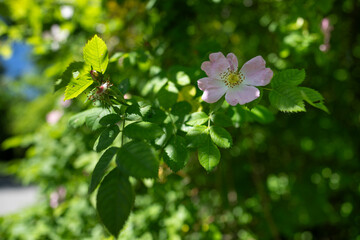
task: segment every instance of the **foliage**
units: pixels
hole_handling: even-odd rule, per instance
[[[359,45],[356,21],[359,5],[357,1],[320,1],[308,0],[304,2],[240,1],[225,0],[221,1],[76,1],[64,4],[51,1],[21,0],[0,2],[0,55],[8,56],[12,41],[24,41],[32,46],[38,69],[34,80],[23,78],[8,83],[2,91],[8,121],[2,120],[8,135],[15,135],[3,142],[3,147],[14,151],[19,160],[6,164],[6,172],[16,174],[24,183],[35,183],[41,187],[42,203],[32,209],[0,219],[0,236],[9,239],[106,239],[111,233],[121,239],[354,239],[360,237],[358,215],[359,190],[358,111],[360,104],[355,96],[360,84],[352,79],[359,78]],[[262,55],[275,73],[270,85],[261,89],[261,97],[246,105],[232,107],[221,99],[217,104],[203,103],[196,81],[206,75],[199,68],[210,52],[234,52],[242,63],[257,55]],[[333,25],[330,49],[324,52],[318,49],[324,40],[321,22],[326,16]],[[50,195],[62,187],[66,188],[66,197],[51,207]],[[38,90],[38,98],[32,102],[25,98],[22,91],[30,86]],[[58,123],[45,122],[46,114],[56,109],[63,114]],[[75,98],[69,107],[63,107],[64,92],[66,100]],[[107,229],[101,228],[96,214]],[[56,93],[52,93],[54,82]]]

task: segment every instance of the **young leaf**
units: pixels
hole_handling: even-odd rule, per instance
[[[116,125],[112,125],[112,126],[105,128],[105,129],[100,135],[95,144],[96,144],[96,151],[99,152],[105,149],[111,145],[119,133],[120,131],[118,126]]]
[[[165,152],[163,156],[163,158],[166,164],[170,167],[173,172],[176,172],[180,170],[185,166],[189,159],[189,153],[186,146],[186,142],[184,138],[180,136],[174,135],[171,139],[168,144],[165,148]]]
[[[79,72],[81,74],[79,75],[83,75],[87,72],[83,71],[85,68],[85,63],[83,62],[72,62],[63,73],[60,79],[57,80],[55,84],[55,91],[56,91],[64,87],[66,87],[76,74],[76,72]],[[77,74],[78,76],[76,77],[81,77]]]
[[[232,138],[229,132],[227,131],[223,128],[215,126],[211,126],[213,127],[210,127],[210,135],[213,142],[218,146],[222,148],[229,148],[232,144]]]
[[[300,91],[297,87],[288,85],[280,85],[282,86],[278,86],[271,91],[269,97],[271,104],[275,107],[281,111],[286,112],[298,112],[305,111],[305,109],[303,99]]]
[[[156,178],[158,174],[159,164],[150,146],[143,142],[139,141],[133,141],[128,143],[127,143],[120,148],[117,155],[116,162],[119,168],[124,172],[128,174],[137,178]]]
[[[104,152],[97,163],[92,174],[91,182],[89,186],[89,191],[88,189],[89,194],[93,192],[100,182],[103,177],[108,166],[118,150],[119,149],[115,147],[111,147]]]
[[[164,133],[160,127],[156,124],[149,122],[137,122],[129,124],[125,127],[124,132],[125,135],[130,138],[139,139],[145,139],[152,140],[157,138],[164,134]]]
[[[124,175],[116,168],[105,177],[100,186],[97,196],[97,203],[96,201],[97,210],[101,219],[101,220],[110,233],[116,238],[128,218],[134,203],[135,196],[131,185],[129,181],[127,176]]]
[[[66,87],[64,100],[68,100],[76,97],[86,90],[93,82],[91,79],[90,75],[84,75],[77,78],[72,78]]]
[[[92,38],[92,39],[88,41],[83,50],[84,58],[85,62],[89,65],[95,70],[104,74],[107,67],[109,59],[108,58],[108,52],[107,47],[104,41],[96,35]]]
[[[329,111],[323,102],[324,99],[320,93],[313,89],[304,87],[300,87],[299,89],[300,89],[303,99],[311,105],[324,111],[327,113],[329,113]]]
[[[209,116],[206,113],[202,112],[196,112],[191,114],[190,119],[187,123],[187,124],[192,126],[201,125],[205,123],[209,120]]]
[[[210,171],[215,167],[217,166],[220,160],[221,154],[220,156],[220,152],[218,149],[212,141],[210,137],[208,136],[206,141],[198,150],[198,156],[200,164],[205,168],[205,170],[209,172]]]

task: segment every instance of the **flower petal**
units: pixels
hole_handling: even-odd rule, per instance
[[[221,81],[214,79],[206,77],[204,78],[202,78],[197,81],[199,89],[203,91],[205,91],[207,89],[217,88],[221,88],[226,87],[225,83],[222,81]]]
[[[229,88],[227,92],[226,91],[225,99],[230,105],[234,106],[238,103],[242,105],[252,101],[259,97],[260,95],[260,91],[256,88],[252,86],[241,85],[237,86],[239,87]]]
[[[226,57],[230,64],[230,67],[232,71],[236,71],[238,68],[238,62],[237,58],[234,53],[229,53]]]
[[[230,67],[230,63],[229,62],[221,52],[217,52],[219,53],[214,53],[210,54],[209,59],[210,57],[210,61],[206,61],[202,63],[201,68],[204,72],[205,71],[208,76],[212,78],[218,79],[220,78],[220,74],[226,71]]]
[[[227,90],[227,88],[224,82],[216,80],[209,78],[203,78],[198,80],[198,88],[204,91],[202,98],[205,102],[212,103],[216,102],[224,95]]]
[[[242,67],[240,71],[244,74],[245,78],[244,82],[243,83],[247,85],[258,86],[264,86],[268,84],[273,76],[273,71],[269,68],[265,68],[265,64],[266,64],[265,60],[260,56],[257,56],[246,62]]]

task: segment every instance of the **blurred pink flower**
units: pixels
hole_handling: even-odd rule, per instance
[[[198,86],[203,92],[202,98],[205,102],[212,103],[217,102],[225,93],[225,99],[230,105],[234,106],[239,103],[241,105],[252,101],[260,96],[260,91],[254,86],[264,86],[268,84],[273,76],[273,71],[269,68],[265,68],[265,60],[260,56],[255,57],[245,63],[238,72],[238,61],[236,57],[233,53],[229,53],[226,57],[220,52],[209,54],[210,61],[202,62],[201,69],[209,76],[198,80]]]
[[[63,98],[60,100],[60,103],[61,107],[66,108],[70,106],[72,102],[71,102],[70,98],[69,100],[62,100]]]
[[[330,45],[331,31],[333,30],[333,26],[331,24],[329,19],[327,18],[323,18],[321,24],[321,31],[323,32],[324,36],[324,43],[319,46],[320,50],[324,52],[328,51],[330,49]]]
[[[66,191],[65,187],[61,186],[62,187],[57,188],[57,190],[51,193],[50,196],[50,206],[53,208],[59,207],[57,206],[65,199],[66,195]]]
[[[51,125],[53,125],[57,123],[63,115],[63,112],[60,110],[53,110],[47,114],[46,117],[46,121]]]

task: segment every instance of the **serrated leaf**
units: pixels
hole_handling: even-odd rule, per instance
[[[201,147],[204,143],[205,144],[208,137],[208,129],[206,126],[198,125],[200,126],[195,126],[190,129],[187,134],[186,137],[189,143],[188,147],[193,148]]]
[[[212,141],[210,137],[208,136],[205,143],[198,149],[198,158],[200,163],[205,169],[205,170],[209,172],[210,171],[217,166],[220,160],[221,154],[220,156],[220,152],[218,149]]]
[[[86,75],[81,76],[78,78],[73,78],[66,87],[64,100],[68,100],[76,97],[86,90],[93,82],[93,81],[89,75],[85,74]]]
[[[57,91],[62,88],[67,86],[69,83],[73,78],[75,74],[72,73],[78,72],[81,74],[79,75],[84,75],[86,72],[85,63],[83,62],[72,62],[66,69],[61,76],[61,78],[56,81],[54,88],[55,91]]]
[[[229,116],[222,113],[216,113],[211,115],[211,120],[215,125],[223,127],[228,127],[233,125],[231,118]]]
[[[103,108],[93,108],[79,113],[73,116],[69,119],[69,125],[72,127],[76,128],[81,126],[85,124],[90,128],[93,130],[95,130],[101,127],[102,127],[99,122],[102,117],[110,113],[112,113],[108,110]]]
[[[187,123],[187,124],[192,126],[201,125],[205,123],[209,120],[209,116],[206,113],[202,112],[195,112],[190,115],[190,119]]]
[[[229,148],[232,144],[232,138],[229,132],[227,131],[223,128],[215,126],[211,126],[210,129],[210,135],[213,142],[218,146],[222,148]]]
[[[157,98],[159,102],[160,106],[161,106],[166,109],[168,109],[172,107],[176,102],[178,97],[178,90],[175,85],[175,84],[169,81],[168,81],[166,85],[165,84],[157,94]]]
[[[180,170],[185,166],[189,159],[189,153],[186,146],[186,142],[184,138],[180,136],[174,135],[171,139],[167,145],[164,150],[165,152],[163,156],[163,158],[165,162],[170,168],[173,172],[176,172]]]
[[[265,124],[272,122],[275,118],[272,112],[271,112],[265,107],[261,105],[258,105],[249,111],[251,115],[254,120],[260,123]]]
[[[138,178],[156,178],[158,174],[159,164],[150,146],[143,142],[139,141],[133,141],[128,143],[127,143],[120,148],[117,155],[116,162],[118,167],[124,172],[131,176]]]
[[[174,134],[174,127],[172,123],[166,123],[164,127],[162,128],[164,132],[164,134],[155,140],[155,144],[159,146],[163,146]]]
[[[119,115],[114,113],[113,113],[106,115],[99,120],[99,123],[103,126],[113,125],[121,121],[121,119]]]
[[[300,70],[296,69],[286,69],[288,70],[284,70],[275,75],[271,82],[272,87],[276,88],[274,87],[285,85],[296,86],[300,84],[304,81],[305,77],[305,71],[304,69]]]
[[[111,147],[104,152],[97,163],[92,174],[90,186],[89,184],[89,191],[88,189],[89,194],[93,192],[101,181],[111,161],[117,152],[118,150],[119,149],[115,147]]]
[[[328,113],[329,113],[329,111],[323,102],[324,98],[323,97],[320,93],[313,89],[304,87],[300,87],[299,89],[300,89],[303,99],[311,105],[324,111]]]
[[[273,106],[281,111],[286,112],[298,112],[305,111],[305,109],[303,99],[300,91],[297,87],[293,86],[289,86],[283,85],[282,86],[278,86],[271,91],[269,95],[269,97],[270,101]]]
[[[100,135],[95,144],[96,145],[95,150],[98,152],[100,152],[104,150],[111,145],[119,133],[120,131],[118,126],[116,125],[112,125],[112,126],[105,128],[101,134]]]
[[[130,214],[132,208],[134,204],[135,196],[131,185],[129,181],[127,176],[123,175],[119,170],[115,168],[105,177],[100,186],[97,196],[97,200],[96,204],[99,215],[102,222],[111,234],[117,238],[121,229],[124,225]]]
[[[164,133],[160,127],[156,124],[149,122],[136,122],[128,125],[124,128],[124,133],[127,137],[137,139],[145,139],[152,140],[157,138],[164,134]]]
[[[83,50],[84,59],[87,64],[91,66],[95,70],[102,73],[105,73],[108,63],[109,59],[108,58],[108,52],[107,47],[104,41],[96,35],[92,38],[92,39],[88,41]]]

